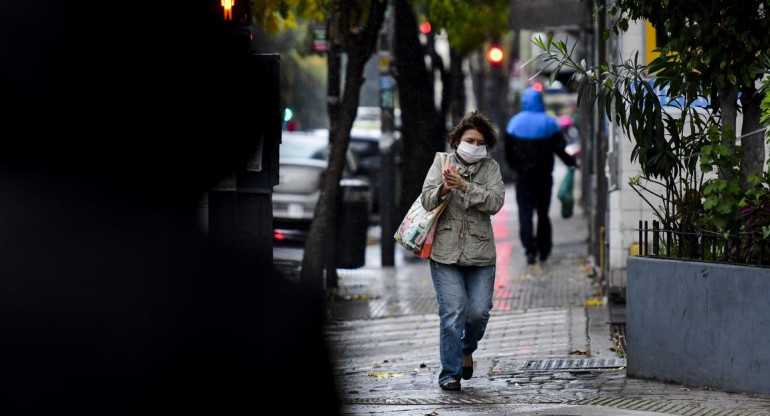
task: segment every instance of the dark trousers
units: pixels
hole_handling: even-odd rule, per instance
[[[518,174],[516,185],[516,200],[517,198],[521,242],[528,257],[538,255],[541,260],[545,260],[550,254],[552,246],[552,229],[548,214],[550,205],[553,180],[551,174],[532,176]],[[537,229],[533,230],[533,216],[536,212],[537,216]]]

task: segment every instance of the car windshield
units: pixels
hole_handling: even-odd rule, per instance
[[[317,137],[309,136],[308,137],[289,135],[282,136],[282,142],[280,150],[281,157],[290,158],[327,160],[328,154],[328,147],[325,141]]]

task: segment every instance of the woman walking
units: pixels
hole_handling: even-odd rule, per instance
[[[460,379],[471,379],[473,371],[473,354],[483,336],[493,304],[496,252],[490,217],[502,208],[505,191],[499,165],[489,154],[497,143],[497,135],[490,120],[477,111],[467,113],[448,135],[447,142],[454,152],[437,154],[423,184],[421,202],[426,211],[432,209],[449,197],[447,206],[438,220],[430,258],[431,274],[438,300],[440,320],[440,357],[442,368],[437,381],[442,390],[461,390]]]

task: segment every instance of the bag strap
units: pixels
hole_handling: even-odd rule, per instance
[[[442,164],[441,162],[442,170],[444,164],[448,159],[450,155],[449,153],[445,152],[437,152],[437,153],[441,159]],[[442,201],[447,203],[451,198],[453,193],[450,191],[447,195],[447,197]]]

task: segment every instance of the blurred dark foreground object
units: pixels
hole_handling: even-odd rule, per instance
[[[290,414],[337,414],[337,404],[327,349],[322,336],[323,306],[320,294],[300,289],[273,273],[272,264],[260,264],[230,248],[212,245],[201,231],[199,216],[200,197],[254,154],[254,123],[258,118],[260,97],[243,93],[246,74],[238,71],[238,59],[224,50],[211,14],[211,1],[137,3],[43,2],[3,2],[0,8],[0,102],[3,137],[0,141],[0,370],[0,414],[176,414],[193,411],[215,414],[261,414],[268,404],[300,394],[299,381],[313,380],[315,400],[284,401]]]

